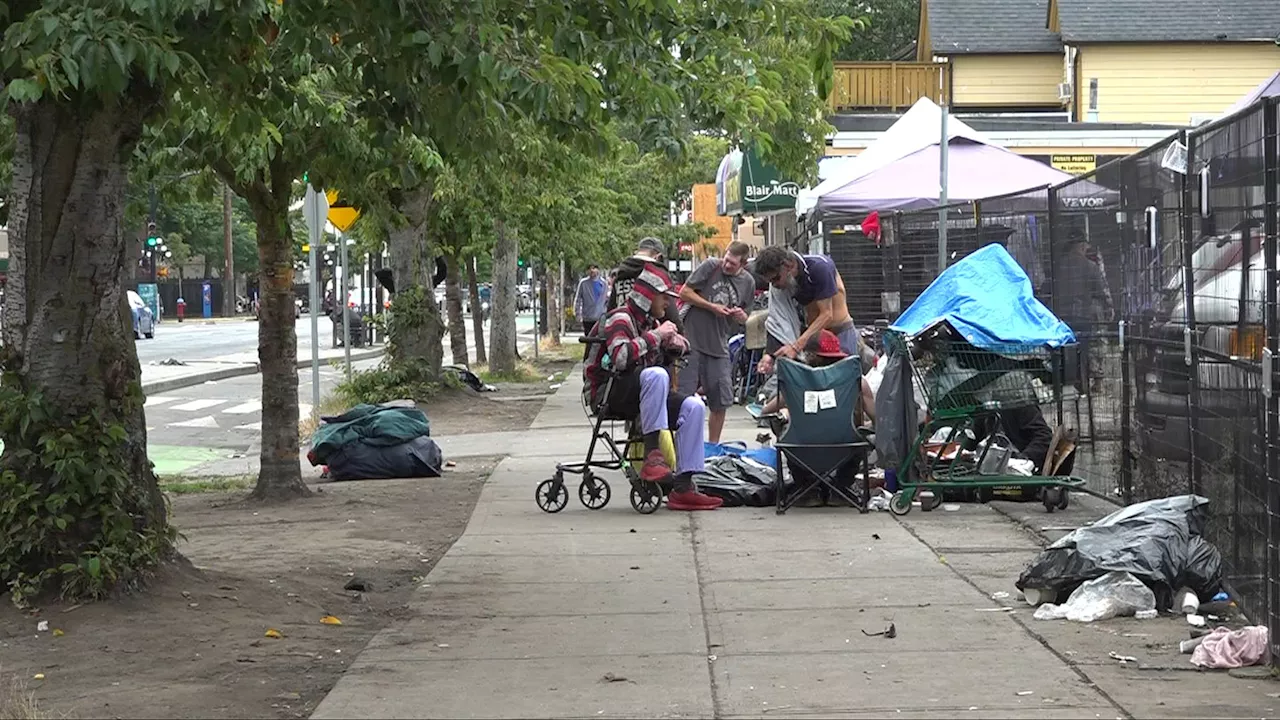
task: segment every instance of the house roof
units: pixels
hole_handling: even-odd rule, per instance
[[[937,55],[977,54],[1057,53],[1062,51],[1062,42],[1057,34],[1047,29],[1048,0],[926,0],[928,31],[933,53]],[[1097,4],[1110,0],[1091,0]],[[1262,3],[1275,0],[1257,0]]]
[[[1062,41],[1069,43],[1132,42],[1196,42],[1274,40],[1280,35],[1280,17],[1275,0],[1056,0]],[[1047,25],[1047,10],[1042,10],[1041,26]],[[1046,3],[1037,3],[1042,9]]]

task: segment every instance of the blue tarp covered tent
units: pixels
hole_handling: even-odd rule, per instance
[[[978,250],[945,270],[919,296],[890,328],[912,337],[942,322],[948,323],[969,343],[977,348],[996,351],[1014,346],[1042,346],[1057,347],[1075,342],[1074,333],[1034,296],[1028,276],[1003,246],[993,244]]]

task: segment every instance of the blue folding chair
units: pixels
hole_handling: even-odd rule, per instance
[[[776,512],[782,514],[808,493],[823,487],[865,513],[869,496],[868,460],[872,445],[855,426],[855,416],[860,401],[862,372],[859,357],[851,356],[827,367],[815,368],[787,359],[780,359],[777,365],[778,391],[789,409],[790,423],[778,441]],[[861,498],[853,490],[853,483],[860,473],[862,482]],[[793,482],[789,488],[783,473],[784,460],[791,472]]]

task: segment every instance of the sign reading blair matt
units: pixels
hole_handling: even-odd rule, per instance
[[[721,215],[752,214],[794,209],[800,188],[798,183],[780,178],[777,170],[761,161],[754,149],[750,148],[745,152],[734,150],[722,161],[717,180],[718,208]]]

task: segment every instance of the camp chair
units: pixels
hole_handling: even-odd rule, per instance
[[[859,403],[861,384],[861,362],[855,355],[823,368],[815,368],[784,358],[777,362],[778,389],[789,410],[790,423],[778,441],[776,512],[781,515],[807,493],[823,485],[865,514],[869,496],[868,457],[872,446],[854,426],[854,415]],[[860,472],[862,477],[862,498],[856,497],[850,481]],[[793,474],[792,487],[788,489],[783,472],[784,457]],[[797,476],[796,470],[804,471]]]

